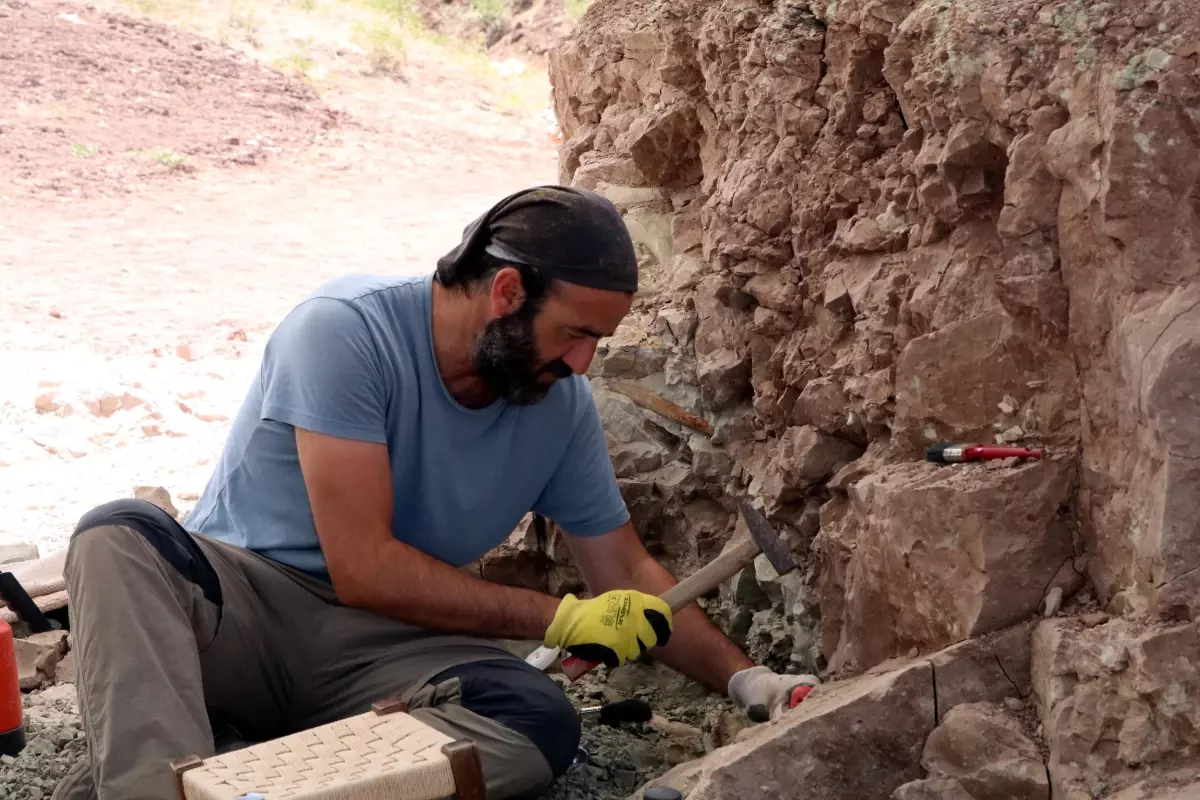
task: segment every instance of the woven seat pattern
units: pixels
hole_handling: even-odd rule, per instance
[[[234,800],[244,794],[255,793],[267,800],[431,800],[454,796],[455,788],[450,762],[440,749],[452,739],[405,713],[378,715],[370,712],[211,758],[181,775],[186,800]]]

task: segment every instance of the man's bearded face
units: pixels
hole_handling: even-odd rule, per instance
[[[574,372],[561,358],[539,365],[534,333],[534,318],[539,304],[527,302],[515,312],[489,321],[478,338],[473,356],[474,367],[491,389],[507,402],[514,405],[527,405],[542,401],[557,379],[568,377]]]

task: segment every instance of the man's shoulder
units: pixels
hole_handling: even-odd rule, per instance
[[[329,333],[355,332],[388,344],[420,337],[427,329],[427,324],[430,276],[386,276],[352,273],[331,278],[311,291],[294,306],[287,316],[293,329]]]
[[[348,273],[329,279],[311,292],[305,300],[324,299],[338,300],[354,305],[360,305],[372,300],[417,297],[428,286],[429,276],[386,276],[357,273]]]

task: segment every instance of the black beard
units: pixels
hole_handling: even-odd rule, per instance
[[[473,355],[473,365],[486,384],[503,400],[512,405],[529,405],[542,401],[554,383],[544,384],[537,380],[545,373],[557,378],[569,377],[573,372],[561,358],[538,366],[533,333],[533,321],[520,311],[489,321],[478,338]]]

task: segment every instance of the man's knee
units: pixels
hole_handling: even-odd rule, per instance
[[[163,510],[147,502],[133,499],[122,499],[99,505],[82,516],[71,536],[65,557],[64,576],[68,584],[76,582],[93,564],[100,573],[132,563],[140,563],[148,559],[161,558],[178,574],[201,589],[204,596],[217,606],[221,606],[221,588],[217,573],[207,557],[188,533]]]
[[[140,534],[129,526],[112,524],[101,524],[77,529],[69,539],[64,562],[64,577],[69,583],[78,580],[79,576],[90,572],[89,565],[110,564],[115,561],[128,558],[129,554],[138,552],[141,548]]]
[[[533,743],[545,759],[554,778],[561,776],[571,765],[575,757],[581,736],[581,724],[577,710],[559,686],[545,674],[514,658],[467,663],[447,670],[435,678],[434,683],[453,678],[460,679],[461,705],[475,713],[493,720],[523,736]]]

